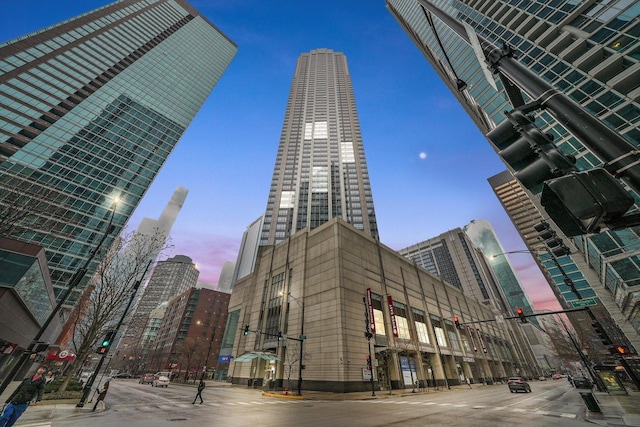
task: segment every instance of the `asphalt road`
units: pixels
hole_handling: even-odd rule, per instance
[[[506,385],[479,387],[474,389],[458,388],[444,391],[390,396],[382,391],[374,398],[361,394],[357,400],[326,400],[320,397],[309,400],[296,400],[261,396],[261,391],[238,387],[208,387],[203,393],[205,404],[191,404],[196,393],[195,387],[172,384],[166,389],[137,384],[137,380],[114,380],[106,399],[108,407],[105,411],[37,423],[15,424],[24,427],[105,427],[190,426],[261,427],[317,426],[344,427],[408,426],[445,426],[488,427],[522,425],[529,426],[583,426],[587,424],[579,418],[584,406],[578,393],[565,381],[532,382],[533,393],[510,393]]]

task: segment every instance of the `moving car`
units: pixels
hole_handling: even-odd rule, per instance
[[[510,377],[507,382],[510,392],[513,393],[518,391],[531,392],[531,388],[527,381],[522,377]]]
[[[123,372],[125,373],[119,373],[114,376],[114,378],[133,378],[135,377],[131,374],[127,372]]]
[[[153,384],[154,378],[155,380],[155,375],[152,373],[145,373],[141,378],[140,377],[139,384]]]
[[[164,376],[157,376],[159,377],[155,377],[154,381],[152,383],[152,387],[168,387],[169,383],[170,382],[168,377]]]

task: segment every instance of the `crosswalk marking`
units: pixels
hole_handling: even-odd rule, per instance
[[[454,408],[470,407],[469,403],[436,402],[430,401],[426,402],[422,401],[416,401],[396,400],[390,399],[388,400],[360,400],[354,401],[366,404],[374,404],[378,405],[382,404],[403,405],[416,405],[429,406],[433,405],[444,406],[450,406]],[[575,419],[577,414],[545,411],[540,410],[534,411],[524,408],[502,407],[503,406],[494,407],[483,405],[475,405],[469,408],[473,409],[499,411],[508,411],[514,413],[532,413],[543,416],[551,416]]]
[[[40,422],[22,423],[18,422],[14,425],[17,427],[49,427],[53,426],[51,421],[47,421],[45,422]]]

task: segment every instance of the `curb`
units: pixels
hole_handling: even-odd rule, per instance
[[[267,397],[281,398],[288,399],[301,400],[305,400],[305,397],[303,396],[289,395],[272,393],[264,392],[262,392],[262,396]]]

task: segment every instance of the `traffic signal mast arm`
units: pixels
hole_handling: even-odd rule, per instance
[[[260,330],[251,330],[249,329],[249,325],[245,325],[244,329],[240,329],[244,332],[245,337],[249,332],[253,332],[257,335],[263,335],[269,337],[276,337],[280,341],[284,339],[297,341],[300,342],[305,341],[303,340],[307,338],[304,336],[299,337],[301,338],[295,338],[284,335],[280,331],[276,334],[267,333]]]
[[[523,317],[534,317],[555,314],[563,313],[580,311],[584,311],[590,309],[587,307],[583,307],[579,308],[556,311],[540,313],[526,314],[507,317],[504,317],[505,320],[512,319],[520,319]],[[497,319],[486,319],[482,320],[478,320],[467,322],[459,322],[460,325],[465,325],[479,323],[491,322],[495,322]]]
[[[547,144],[538,136],[531,138],[531,127],[525,123],[519,123],[526,128],[519,131],[530,147],[514,143],[515,147],[507,147],[507,157],[516,163],[516,167],[501,153],[505,159],[516,171],[519,179],[525,187],[534,186],[544,182],[541,204],[567,236],[600,232],[600,221],[610,229],[620,229],[640,224],[640,214],[625,214],[634,203],[633,198],[616,179],[623,179],[636,194],[640,194],[640,150],[584,108],[515,59],[513,49],[505,43],[499,48],[477,34],[469,35],[467,27],[427,0],[418,0],[424,11],[435,15],[461,38],[472,46],[471,38],[477,38],[486,62],[493,71],[498,74],[515,109],[526,114],[533,108],[543,108],[587,148],[603,161],[603,167],[580,172],[571,172],[566,160],[572,161],[571,157],[560,152],[549,140]],[[527,149],[537,154],[538,158],[528,157],[529,163],[521,156]],[[526,106],[519,91],[525,92],[534,102]],[[562,227],[563,218],[567,216],[571,218]],[[506,123],[500,123],[497,129]]]

